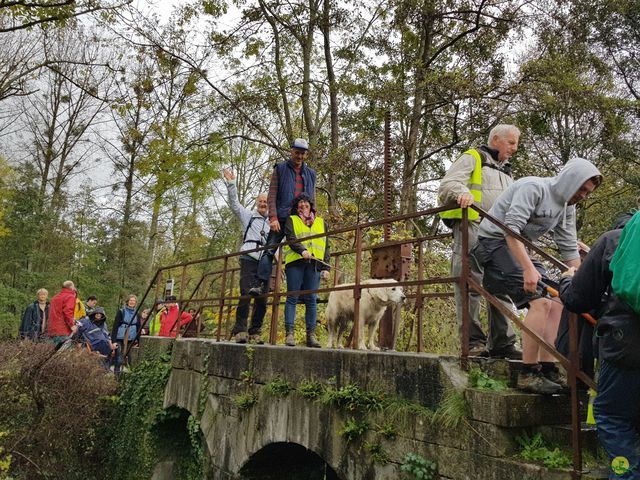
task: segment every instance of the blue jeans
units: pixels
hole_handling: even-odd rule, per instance
[[[308,262],[303,260],[299,260],[290,264],[286,267],[287,291],[312,290],[318,289],[320,281],[320,273],[314,261]],[[316,326],[317,308],[317,294],[314,293],[301,296],[305,305],[305,321],[307,332],[315,331]],[[286,300],[284,313],[285,321],[285,330],[293,330],[296,314],[296,305],[300,296],[294,295],[289,295]]]
[[[607,452],[610,464],[610,479],[623,480],[640,480],[640,437],[637,428],[640,411],[640,369],[635,369],[620,367],[603,360],[600,367],[597,396],[594,402],[594,414],[596,421],[599,440]],[[616,469],[611,466],[611,462],[620,457],[625,458],[628,462],[628,469],[623,467]],[[627,463],[616,460],[614,464],[619,465]]]

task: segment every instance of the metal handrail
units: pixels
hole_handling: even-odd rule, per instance
[[[334,236],[355,230],[354,248],[334,253],[337,262],[341,255],[356,254],[354,284],[309,290],[280,292],[279,283],[281,275],[282,261],[276,262],[276,287],[274,292],[264,295],[273,298],[270,334],[270,343],[275,344],[277,320],[281,296],[328,292],[343,290],[354,290],[354,318],[358,319],[361,293],[363,289],[396,285],[417,287],[416,307],[420,313],[419,317],[418,350],[422,351],[421,319],[423,297],[450,296],[451,292],[433,293],[422,293],[422,286],[442,283],[459,282],[463,306],[462,316],[461,366],[468,369],[469,339],[469,326],[468,289],[472,288],[514,322],[544,349],[555,357],[567,371],[571,388],[572,418],[574,457],[574,478],[581,478],[581,459],[577,388],[578,379],[594,389],[596,384],[583,372],[579,370],[575,316],[570,321],[570,355],[568,359],[530,329],[513,313],[471,277],[468,255],[462,255],[462,274],[457,277],[423,278],[422,261],[419,266],[418,280],[395,282],[373,285],[361,285],[362,253],[376,247],[362,244],[363,230],[370,227],[398,222],[459,208],[457,204],[438,207],[330,231],[304,238],[309,239]],[[296,240],[282,242],[278,245],[272,245],[189,261],[158,268],[138,308],[143,304],[154,283],[160,281],[162,272],[176,268],[182,268],[181,298],[185,284],[185,270],[187,266],[222,260],[225,265],[221,271],[205,273],[185,304],[215,302],[219,309],[216,339],[220,340],[223,307],[228,303],[248,296],[226,295],[226,276],[229,271],[228,264],[229,259],[250,253],[273,249],[292,244]],[[499,221],[479,207],[472,205],[482,218],[495,224],[560,269],[567,269],[566,265]],[[193,299],[205,276],[218,273],[222,285],[220,296]],[[450,236],[440,234],[390,242],[394,244],[410,243],[419,244],[418,256],[422,260],[422,242]],[[468,219],[468,208],[462,208],[462,248],[464,252],[469,252]],[[361,334],[357,320],[353,328],[353,345],[357,346]],[[155,306],[148,318],[152,318]]]

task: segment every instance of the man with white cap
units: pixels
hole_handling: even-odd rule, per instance
[[[284,237],[284,227],[289,216],[293,200],[302,193],[306,193],[315,202],[315,192],[316,172],[305,163],[309,153],[309,146],[307,140],[302,138],[296,138],[291,145],[290,157],[287,161],[276,164],[271,177],[268,195],[268,202],[270,230],[266,245],[278,245]],[[258,268],[257,276],[260,281],[260,285],[250,289],[249,293],[253,295],[261,295],[268,292],[268,285],[271,274],[273,257],[276,249],[267,249],[261,257]]]

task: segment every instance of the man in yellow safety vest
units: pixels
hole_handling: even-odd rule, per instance
[[[438,195],[442,205],[457,204],[460,208],[440,213],[443,220],[453,231],[453,248],[451,268],[451,276],[460,276],[462,269],[462,254],[468,255],[477,242],[478,230],[480,220],[478,212],[472,209],[468,209],[469,227],[469,251],[462,253],[462,235],[461,228],[462,208],[468,207],[474,203],[488,211],[501,193],[513,182],[509,160],[518,148],[520,131],[516,126],[507,124],[498,124],[490,130],[487,145],[465,151],[451,166],[440,183]],[[515,335],[508,319],[495,307],[489,305],[489,339],[483,331],[479,320],[480,294],[470,290],[469,297],[469,312],[470,316],[469,335],[470,355],[488,355],[499,358],[521,359],[523,354],[515,347]],[[458,284],[454,284],[457,318],[461,337],[462,319],[462,301]],[[470,272],[479,284],[482,279],[482,269],[477,265],[472,265]],[[511,302],[507,296],[500,297],[511,308]]]

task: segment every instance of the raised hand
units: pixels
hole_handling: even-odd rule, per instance
[[[232,181],[236,179],[235,175],[230,169],[224,168],[223,171],[223,177],[228,181]]]

